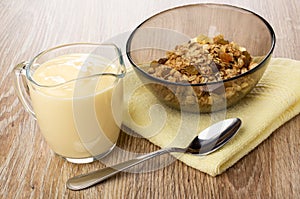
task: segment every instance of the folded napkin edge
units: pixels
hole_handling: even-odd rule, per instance
[[[261,132],[265,132],[260,134],[256,138],[256,139],[251,140],[248,144],[243,146],[242,150],[238,151],[236,154],[229,156],[231,158],[225,159],[219,163],[219,166],[215,167],[203,167],[206,169],[203,169],[199,168],[198,164],[202,162],[196,162],[192,159],[195,157],[187,157],[191,155],[184,155],[179,158],[179,160],[191,167],[206,173],[214,177],[221,174],[245,156],[250,153],[260,144],[265,140],[274,132],[290,120],[295,117],[300,113],[300,100],[296,103],[283,113],[282,112],[282,117],[278,117],[276,118],[271,122],[269,123],[272,124],[268,126]],[[211,169],[214,168],[216,169]]]

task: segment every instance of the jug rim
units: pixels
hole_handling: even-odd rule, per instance
[[[104,43],[84,42],[77,42],[73,43],[68,43],[55,46],[42,51],[29,61],[25,63],[24,67],[26,77],[29,81],[37,86],[41,87],[52,88],[61,86],[74,81],[79,80],[91,78],[104,75],[110,76],[114,76],[117,78],[122,78],[124,77],[126,73],[126,69],[123,58],[121,50],[116,44],[112,43]],[[118,64],[120,65],[120,69],[119,73],[104,72],[90,75],[73,79],[66,81],[65,82],[52,85],[46,85],[40,84],[34,80],[31,73],[30,74],[31,67],[40,57],[50,52],[60,48],[68,47],[73,46],[78,46],[76,45],[103,46],[110,46],[114,47],[116,54],[118,58]]]

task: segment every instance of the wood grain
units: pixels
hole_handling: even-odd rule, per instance
[[[297,116],[277,130],[265,141],[249,154],[223,174],[214,178],[189,167],[178,161],[157,171],[136,174],[130,173],[123,173],[97,186],[81,191],[71,191],[66,188],[65,183],[69,177],[106,166],[99,162],[83,165],[77,165],[71,164],[53,154],[43,139],[35,122],[23,109],[14,92],[11,74],[14,66],[21,61],[31,58],[39,52],[59,44],[82,41],[91,42],[100,42],[132,29],[145,19],[153,14],[170,7],[200,1],[192,0],[181,1],[153,0],[146,1],[138,0],[124,1],[120,0],[102,1],[93,0],[87,1],[75,0],[53,1],[39,0],[18,1],[14,0],[0,0],[0,7],[0,90],[0,147],[0,198],[298,198],[300,193],[300,157],[300,115]],[[286,57],[300,60],[300,2],[296,0],[285,1],[281,0],[247,0],[243,1],[235,0],[218,0],[205,2],[216,2],[237,5],[251,10],[261,15],[269,21],[275,29],[277,40],[274,57]],[[118,143],[118,147],[134,152],[149,152],[159,148],[145,140],[122,133]],[[115,162],[126,158],[116,154]]]

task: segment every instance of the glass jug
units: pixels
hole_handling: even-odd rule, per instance
[[[15,89],[21,102],[25,108],[37,121],[41,131],[50,148],[57,154],[63,157],[73,163],[87,163],[103,157],[113,149],[117,141],[119,134],[122,121],[123,89],[123,78],[126,72],[120,49],[113,44],[79,43],[73,43],[56,47],[42,52],[28,62],[23,62],[17,65],[14,70],[15,78]]]

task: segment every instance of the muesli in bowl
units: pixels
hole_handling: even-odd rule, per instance
[[[211,39],[202,34],[195,39],[183,44],[177,46],[174,50],[166,52],[166,57],[152,61],[147,69],[148,73],[153,76],[170,82],[183,83],[190,85],[211,83],[212,82],[218,82],[238,76],[254,68],[257,64],[246,49],[233,42],[224,39],[224,35],[219,35]],[[187,111],[197,110],[197,107],[192,106],[198,104],[202,112],[210,112],[214,102],[219,101],[220,105],[214,104],[216,106],[222,106],[224,99],[229,103],[235,102],[239,97],[244,95],[244,92],[248,92],[255,82],[252,78],[243,78],[225,84],[223,89],[222,85],[218,86],[220,90],[210,90],[209,87],[192,87],[192,90],[185,87],[179,88],[166,87],[160,84],[153,84],[147,85],[153,87],[156,91],[156,95],[162,100],[173,107],[179,109],[181,105]]]

